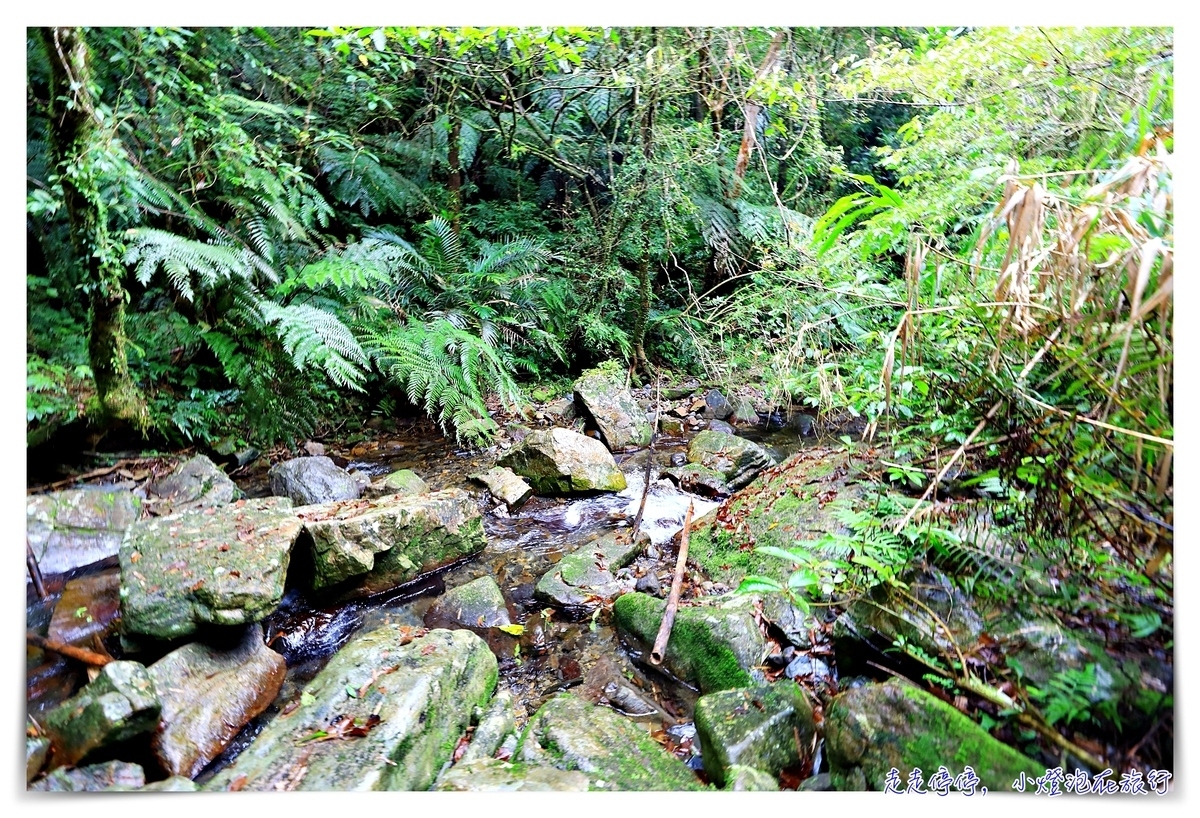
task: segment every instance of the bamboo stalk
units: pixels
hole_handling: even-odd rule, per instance
[[[650,655],[650,663],[660,666],[663,660],[678,606],[687,559],[689,540],[689,532],[693,511],[693,505],[690,501],[684,520],[678,557],[671,588],[661,624]]]
[[[31,632],[27,632],[27,642],[43,649],[48,650],[95,667],[102,667],[112,661],[113,659],[93,651],[47,639]]]

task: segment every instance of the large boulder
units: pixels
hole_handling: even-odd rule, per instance
[[[47,636],[52,640],[64,643],[90,647],[94,638],[98,636],[103,637],[120,617],[120,572],[113,569],[76,578],[67,582],[53,612]]]
[[[411,640],[410,629],[391,624],[355,637],[306,686],[296,709],[271,721],[232,765],[218,773],[203,789],[210,790],[333,790],[344,791],[429,789],[469,725],[474,708],[488,701],[499,678],[496,660],[484,641],[469,630],[435,630],[420,638]]]
[[[273,495],[290,498],[296,505],[318,504],[358,498],[362,493],[362,485],[343,469],[339,468],[328,456],[296,458],[276,464],[269,471],[270,489]]]
[[[642,447],[650,444],[654,431],[646,417],[646,413],[637,403],[621,378],[599,370],[593,370],[586,373],[574,383],[574,392],[577,405],[582,404],[594,420],[606,445],[614,451],[630,447]]]
[[[547,701],[530,719],[513,758],[514,761],[583,773],[587,776],[590,790],[627,791],[664,790],[698,790],[702,788],[691,769],[652,740],[644,728],[606,708],[593,705],[569,693],[559,693]]]
[[[677,610],[665,653],[664,664],[677,677],[696,685],[705,693],[726,689],[751,686],[755,681],[750,672],[761,663],[765,650],[765,641],[749,611],[706,607],[690,607]],[[623,635],[648,654],[656,638],[666,606],[666,601],[636,591],[619,597],[613,607],[616,624]],[[762,678],[760,671],[753,671],[760,682]]]
[[[239,490],[230,478],[205,455],[197,455],[178,466],[169,474],[151,481],[147,486],[147,493],[151,502],[153,512],[162,515],[200,509],[223,506],[233,501]]]
[[[498,465],[509,467],[516,473],[529,480],[535,491],[541,494],[566,494],[605,491],[621,491],[627,487],[626,479],[611,454],[600,442],[568,429],[555,428],[531,431],[522,443],[507,453],[498,461]]]
[[[767,451],[752,441],[735,435],[707,430],[696,435],[689,444],[687,454],[688,462],[701,465],[719,473],[732,490],[736,490],[750,483],[762,470],[774,465],[775,461]]]
[[[711,389],[704,395],[704,406],[703,410],[706,416],[720,420],[724,420],[734,413],[734,407],[725,397],[721,392],[715,389]]]
[[[525,480],[518,476],[509,468],[495,466],[485,472],[471,474],[469,478],[486,486],[493,496],[507,505],[510,510],[515,509],[524,504],[533,493],[533,489]]]
[[[53,763],[54,767],[74,765],[97,749],[155,730],[162,707],[153,680],[143,665],[130,661],[113,661],[105,665],[96,677],[75,696],[59,705],[45,715],[43,724],[54,748]]]
[[[194,642],[170,653],[148,668],[162,702],[161,721],[152,742],[154,753],[163,769],[173,775],[193,777],[221,752],[244,725],[267,708],[281,689],[287,669],[283,656],[266,647],[260,624],[246,627],[242,640],[231,649]]]
[[[885,684],[870,684],[844,692],[832,701],[825,711],[825,739],[833,784],[838,790],[884,790],[887,774],[895,767],[904,783],[910,771],[919,767],[927,777],[944,765],[954,776],[971,766],[983,787],[1004,793],[1023,772],[1029,778],[1043,775],[1046,768],[992,737],[980,726],[952,706],[911,685],[894,680]]]
[[[465,758],[440,777],[434,789],[438,791],[473,792],[586,792],[588,788],[588,777],[581,772],[564,770],[546,766],[533,766],[492,758],[477,758],[469,760]]]
[[[128,530],[120,548],[122,624],[125,633],[170,640],[191,634],[204,625],[234,625],[260,621],[277,608],[282,598],[291,549],[302,527],[287,498],[246,499],[222,508],[187,512],[139,521]]]
[[[782,681],[772,685],[721,691],[702,696],[696,703],[694,717],[705,769],[713,783],[723,788],[732,777],[731,768],[735,765],[754,768],[777,776],[782,770],[799,763],[812,747],[815,730],[812,709],[799,685],[791,681]]]
[[[295,510],[311,540],[313,572],[312,589],[322,591],[354,579],[353,587],[341,586],[344,598],[361,597],[388,590],[483,549],[485,538],[479,510],[467,492],[458,488],[418,495],[389,495],[372,501],[357,500],[302,507]]]
[[[43,574],[60,574],[117,555],[125,530],[142,515],[142,500],[128,491],[118,489],[86,488],[32,496],[27,499],[27,540]]]
[[[565,556],[540,578],[535,588],[535,596],[538,600],[562,607],[577,607],[599,602],[631,589],[635,581],[621,582],[613,575],[617,570],[630,564],[643,549],[640,543],[631,543],[624,533],[611,532]]]
[[[723,497],[732,494],[733,490],[725,481],[723,474],[712,469],[695,463],[690,463],[683,466],[664,469],[662,474],[677,484],[681,490],[687,492],[710,498]]]
[[[510,625],[511,620],[503,594],[495,580],[490,576],[484,576],[460,586],[449,589],[431,606],[426,616],[426,622],[462,627],[485,628]]]

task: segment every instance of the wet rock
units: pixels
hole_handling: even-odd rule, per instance
[[[43,574],[59,574],[103,560],[117,554],[125,530],[142,515],[142,500],[125,489],[107,490],[101,487],[48,493],[27,498],[27,517],[26,536]]]
[[[652,740],[643,728],[608,709],[594,706],[568,693],[559,693],[552,697],[531,717],[514,756],[515,761],[584,773],[587,777],[590,790],[630,791],[651,790],[699,790],[701,786],[690,769]]]
[[[795,430],[801,437],[812,437],[815,433],[815,417],[809,414],[801,413],[791,417],[788,422],[788,427]]]
[[[461,558],[481,551],[486,543],[479,509],[468,493],[457,488],[420,495],[390,495],[374,500],[343,501],[295,509],[311,541],[313,572],[311,588],[323,591],[353,578],[354,586],[344,591],[343,598],[361,597],[388,590]]]
[[[197,455],[178,466],[170,474],[152,481],[147,486],[147,493],[154,513],[163,515],[192,510],[223,506],[233,501],[240,493],[232,480],[205,455]]]
[[[672,466],[675,467],[686,465],[687,461],[686,454],[681,452],[676,452],[671,455],[670,461]]]
[[[510,510],[515,509],[524,504],[533,493],[533,488],[523,479],[515,474],[511,469],[497,466],[484,472],[472,474],[468,478],[486,486],[495,498],[506,503]]]
[[[118,619],[120,614],[120,572],[116,569],[73,579],[67,583],[54,610],[47,635],[52,640],[75,645],[90,646],[94,637],[104,635]]]
[[[562,607],[574,607],[597,603],[603,599],[611,598],[629,587],[633,583],[622,583],[613,575],[616,570],[631,563],[641,551],[641,545],[630,543],[619,533],[610,533],[566,556],[538,580],[534,596],[539,600]]]
[[[710,389],[704,397],[704,412],[707,417],[725,421],[733,412],[733,407],[721,392],[715,389]]]
[[[266,709],[281,689],[287,669],[284,658],[264,645],[261,625],[247,626],[241,642],[229,649],[198,643],[189,644],[168,654],[148,669],[162,702],[161,722],[152,742],[154,753],[162,768],[170,774],[192,778],[219,754],[243,726]]]
[[[318,442],[309,440],[304,443],[302,448],[303,448],[307,455],[316,457],[325,455],[326,453],[324,445]]]
[[[736,434],[736,428],[723,420],[711,419],[705,425],[706,429],[712,431],[732,435]]]
[[[829,773],[820,773],[811,776],[803,781],[798,788],[799,791],[832,791],[834,788],[831,777]]]
[[[780,681],[773,685],[720,691],[703,696],[696,702],[694,719],[701,746],[705,770],[716,785],[725,787],[731,765],[741,765],[777,775],[784,769],[798,763],[811,744],[815,731],[812,710],[801,688],[792,681]]]
[[[901,770],[902,781],[908,771],[920,767],[927,776],[944,764],[955,776],[968,764],[989,791],[1005,792],[1022,773],[1033,778],[1043,774],[1046,768],[992,737],[981,727],[952,706],[915,687],[894,680],[888,683],[867,685],[838,695],[825,710],[826,745],[832,781],[837,790],[860,789],[883,790],[888,772],[893,768]]]
[[[660,432],[666,436],[675,437],[682,437],[684,434],[684,425],[682,421],[676,418],[665,416],[661,416],[658,422]]]
[[[770,454],[756,443],[734,435],[711,431],[703,431],[696,435],[688,445],[688,463],[699,464],[720,473],[729,486],[735,490],[749,484],[760,471],[775,464]]]
[[[667,646],[663,664],[679,678],[696,685],[705,693],[755,684],[750,671],[759,664],[765,652],[765,642],[749,610],[686,607],[678,609]],[[613,608],[616,623],[622,634],[648,654],[657,635],[666,605],[665,601],[640,593],[630,593],[617,598]],[[762,681],[761,673],[755,669],[754,674]]]
[[[605,444],[614,451],[626,448],[647,446],[651,441],[653,429],[646,419],[645,411],[635,402],[621,375],[612,375],[599,370],[592,370],[574,382],[574,393],[577,404],[583,406],[595,421]]]
[[[725,789],[729,791],[742,792],[769,791],[778,791],[779,787],[775,777],[761,770],[750,767],[735,764],[729,766],[725,773]]]
[[[469,724],[474,708],[487,702],[495,688],[498,675],[496,660],[484,641],[468,630],[435,630],[412,641],[409,629],[399,625],[387,625],[355,637],[306,686],[298,707],[288,715],[276,717],[235,760],[202,788],[206,790],[426,790],[433,784]],[[344,736],[321,741],[315,739],[340,733]]]
[[[301,520],[293,514],[289,499],[276,497],[241,501],[219,509],[187,512],[140,521],[131,526],[122,543],[120,553],[123,632],[169,640],[188,635],[203,625],[235,625],[259,621],[276,609],[282,597],[291,548],[300,532]]]
[[[802,678],[819,685],[824,685],[835,681],[832,671],[826,663],[819,659],[810,655],[800,655],[792,659],[785,668],[784,675],[790,679]]]
[[[500,458],[497,465],[509,467],[517,474],[527,479],[538,494],[566,494],[602,491],[621,491],[627,487],[626,480],[609,451],[600,442],[566,429],[555,428],[531,432],[521,444]]]
[[[75,765],[93,751],[155,729],[162,707],[152,679],[143,665],[130,661],[113,661],[101,668],[99,675],[75,696],[46,713],[43,724],[54,748],[53,763],[54,767]]]
[[[268,473],[272,495],[290,498],[297,505],[318,504],[358,498],[361,494],[361,486],[343,469],[338,467],[328,456],[301,457],[276,464]]]
[[[28,789],[34,791],[59,792],[93,792],[102,791],[114,787],[124,787],[132,789],[141,789],[145,784],[145,774],[141,765],[119,761],[110,761],[73,769],[57,769],[41,779],[30,784]]]
[[[576,415],[576,407],[572,398],[563,398],[548,403],[544,408],[545,413],[549,415],[559,416],[565,420],[573,420]]]
[[[372,486],[371,475],[358,469],[347,472],[358,488],[360,497],[365,496]],[[382,494],[386,494],[391,492],[384,491]]]
[[[464,585],[449,589],[431,607],[426,616],[426,624],[483,628],[510,625],[511,620],[502,591],[491,576],[483,576]]]
[[[459,765],[477,759],[492,758],[507,737],[513,733],[515,726],[515,710],[512,694],[507,690],[499,690],[477,720],[477,725],[470,742],[459,761]]]
[[[27,784],[39,773],[45,764],[50,746],[50,740],[42,735],[32,720],[27,715],[26,722],[26,780]]]
[[[416,473],[408,469],[403,469],[392,472],[385,477],[370,484],[364,491],[362,496],[373,499],[393,494],[408,495],[424,494],[429,492],[429,487]]]
[[[478,758],[470,760],[464,758],[441,777],[434,789],[438,791],[481,792],[584,792],[588,790],[588,777],[581,772],[562,770],[547,766],[534,766],[489,758]]]
[[[661,397],[666,400],[678,400],[689,397],[694,393],[698,385],[686,386],[675,387],[664,387],[661,391]]]
[[[662,473],[677,484],[681,490],[702,496],[712,498],[729,496],[734,490],[725,482],[723,474],[708,467],[693,463],[684,466],[665,469]]]
[[[105,791],[114,792],[194,792],[198,790],[197,784],[192,780],[182,776],[174,775],[165,779],[147,784],[141,787],[135,787],[118,784],[108,787]]]
[[[735,397],[732,403],[733,408],[732,419],[734,423],[746,425],[753,425],[759,423],[759,416],[752,401],[743,397]]]
[[[635,587],[636,591],[648,594],[654,596],[661,596],[661,585],[657,574],[651,571],[638,578]]]

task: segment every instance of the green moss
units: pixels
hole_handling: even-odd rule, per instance
[[[698,685],[703,693],[751,685],[752,680],[729,645],[717,637],[704,619],[705,612],[699,609],[681,609],[677,613],[666,650],[665,663],[678,675]],[[613,606],[618,628],[648,645],[653,642],[660,626],[665,608],[664,601],[645,594],[631,593],[619,597]]]

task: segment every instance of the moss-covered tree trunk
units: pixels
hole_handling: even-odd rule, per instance
[[[148,411],[129,374],[126,353],[125,306],[128,296],[122,284],[124,270],[107,225],[106,205],[99,189],[97,114],[90,88],[91,82],[86,41],[79,27],[41,28],[50,66],[50,141],[53,165],[61,179],[64,206],[71,229],[73,261],[85,271],[83,288],[88,297],[90,310],[89,360],[97,388],[96,415],[105,420],[124,420],[145,428]]]

